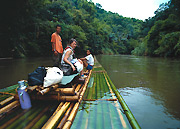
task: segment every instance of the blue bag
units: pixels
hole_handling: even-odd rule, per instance
[[[39,67],[33,72],[28,74],[28,85],[30,86],[39,85],[43,85],[44,79],[44,78],[46,75],[46,71],[45,67]]]

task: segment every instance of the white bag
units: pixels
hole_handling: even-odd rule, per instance
[[[60,82],[61,82],[61,81],[63,77],[63,72],[57,67],[50,67],[52,68],[48,68],[46,76],[44,79],[44,81],[43,86],[46,87],[50,86],[54,84],[56,84]]]
[[[83,64],[82,64],[76,59],[74,59],[70,62],[74,64],[76,68],[78,73],[80,73],[83,69]]]
[[[83,69],[83,64],[82,64],[78,61],[73,65],[75,65],[78,72],[79,74]]]

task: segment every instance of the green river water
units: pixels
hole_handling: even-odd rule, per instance
[[[180,59],[151,58],[149,57],[140,57],[125,55],[103,55],[101,56],[97,56],[98,60],[106,70],[111,79],[128,105],[137,120],[142,128],[147,129],[156,129],[175,128],[180,128]]]
[[[127,55],[100,55],[96,57],[98,60],[106,70],[112,81],[115,85],[121,94],[134,115],[140,125],[144,129],[160,129],[173,128],[175,129],[180,128],[180,65],[180,59],[155,58],[145,57],[139,57]],[[27,74],[35,70],[39,66],[52,66],[52,62],[51,58],[30,58],[28,59],[0,59],[0,89],[12,85],[17,84],[18,80],[27,79]]]

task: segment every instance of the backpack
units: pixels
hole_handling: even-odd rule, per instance
[[[28,74],[28,85],[30,86],[39,85],[43,85],[44,79],[44,78],[46,75],[46,71],[45,67],[39,67],[33,72]]]

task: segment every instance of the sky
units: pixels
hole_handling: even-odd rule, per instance
[[[107,11],[110,11],[116,13],[125,17],[135,18],[137,19],[144,20],[154,16],[154,13],[158,8],[161,3],[165,3],[169,1],[170,0],[93,0],[91,1],[95,3],[99,3],[103,6],[101,7]]]

